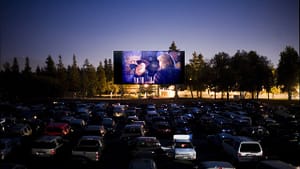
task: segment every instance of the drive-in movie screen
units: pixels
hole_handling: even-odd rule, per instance
[[[115,70],[114,81],[115,84],[184,84],[184,69],[185,51],[113,51],[114,61],[114,66]]]

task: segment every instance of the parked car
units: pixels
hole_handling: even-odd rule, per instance
[[[208,135],[207,138],[208,142],[214,147],[220,149],[222,149],[222,145],[225,140],[225,143],[227,139],[231,140],[232,139],[232,135],[227,133],[219,133],[212,135]]]
[[[45,133],[44,133],[45,135],[54,136],[60,136],[65,137],[70,136],[71,132],[71,127],[68,123],[58,122],[52,122],[48,124],[45,128]]]
[[[226,139],[226,141],[223,141],[222,144],[224,151],[234,163],[249,162],[256,162],[262,159],[263,159],[263,150],[261,145],[259,141],[254,140],[248,137],[242,136],[233,136],[229,139]]]
[[[109,117],[104,117],[102,120],[102,124],[108,133],[114,133],[116,129],[116,123],[114,119]]]
[[[201,161],[197,167],[199,169],[235,169],[235,168],[230,162],[224,161]]]
[[[129,163],[128,169],[157,169],[157,167],[156,163],[153,159],[149,158],[134,158],[136,159],[132,159]]]
[[[161,145],[159,141],[156,137],[137,137],[134,141],[131,151],[131,155],[134,157],[153,158],[161,157],[165,154],[161,147]]]
[[[106,130],[103,125],[86,125],[82,132],[82,136],[89,136],[87,135],[94,136],[99,136],[104,137],[106,133]]]
[[[117,104],[113,106],[113,117],[117,119],[121,119],[126,117],[125,109],[126,107],[125,105]]]
[[[44,157],[51,158],[58,157],[62,157],[67,154],[68,150],[67,145],[68,143],[60,136],[49,136],[43,135],[45,136],[42,136],[33,141],[32,147],[31,149],[31,153],[33,156],[34,157]]]
[[[127,145],[128,145],[132,144],[134,139],[141,136],[145,136],[145,130],[143,126],[142,125],[134,124],[126,124],[121,134],[120,139],[123,142],[127,143]]]
[[[79,140],[77,144],[75,146],[72,151],[72,157],[77,159],[81,159],[81,161],[85,163],[88,162],[97,162],[99,161],[101,156],[102,156],[102,152],[104,147],[102,141],[102,137],[98,136],[82,136]]]
[[[66,116],[70,118],[68,119],[69,118],[64,118],[64,119],[70,126],[71,134],[69,134],[71,137],[71,139],[76,139],[74,140],[78,139],[78,138],[81,134],[84,128],[87,124],[83,119],[78,119],[74,117],[70,116]]]
[[[173,146],[172,146],[174,153],[174,159],[177,160],[192,161],[196,160],[197,157],[194,145],[193,144],[190,139],[189,135],[174,135],[173,138]]]
[[[131,115],[133,116],[127,116],[127,121],[126,119],[127,123],[127,124],[131,124],[132,122],[140,120],[139,119],[139,117],[135,115]]]
[[[166,121],[160,121],[155,123],[154,123],[152,127],[152,134],[153,134],[158,137],[169,137],[169,136],[171,137],[173,133],[173,131],[171,125]]]
[[[4,163],[0,163],[0,168],[3,169],[26,169],[28,168],[24,165],[10,162],[2,162]]]
[[[247,136],[252,138],[260,140],[264,138],[264,137],[268,137],[270,134],[268,130],[263,126],[247,126],[249,127],[244,127],[239,130],[239,135]]]
[[[148,125],[152,125],[152,119],[159,116],[159,115],[156,110],[157,109],[153,107],[149,107],[146,109],[146,113],[144,117],[145,120]]]
[[[23,123],[19,123],[17,124],[16,124],[10,127],[8,133],[11,136],[32,136],[32,129],[29,124]]]
[[[6,160],[13,157],[16,153],[17,155],[18,147],[18,146],[15,140],[11,138],[0,138],[0,160]]]

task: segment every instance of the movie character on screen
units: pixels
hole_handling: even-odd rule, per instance
[[[175,51],[173,50],[168,52],[170,56],[171,56],[175,66],[175,68],[180,69],[181,69],[181,56],[179,51]]]
[[[143,60],[139,60],[135,63],[137,63],[135,68],[134,69],[133,83],[142,84],[142,83],[146,83],[148,80],[148,72],[147,67],[149,64],[150,63],[146,60],[142,59]]]
[[[154,83],[157,84],[178,84],[180,81],[180,69],[177,69],[172,58],[169,54],[163,54],[159,56],[158,55],[157,59],[159,62],[159,68],[157,72],[154,76]]]

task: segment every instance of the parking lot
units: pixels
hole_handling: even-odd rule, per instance
[[[300,166],[300,159],[294,154],[300,150],[299,119],[299,107],[293,106],[270,105],[255,101],[208,101],[192,100],[181,102],[172,101],[146,100],[141,101],[137,100],[131,101],[121,100],[111,101],[86,101],[62,100],[57,102],[32,104],[16,103],[0,103],[1,131],[1,164],[19,164],[28,169],[38,169],[43,168],[50,169],[75,168],[127,169],[132,160],[138,158],[153,159],[158,169],[174,169],[197,168],[204,161],[227,161],[237,168],[255,168],[263,160],[279,160],[294,166]],[[225,133],[231,136],[243,136],[259,142],[263,151],[263,155],[255,160],[240,162],[224,150],[224,140],[218,140],[219,133]],[[176,158],[178,154],[175,147],[174,135],[188,135],[196,154],[196,159],[189,160],[185,155],[181,160]],[[155,151],[151,149],[151,157],[142,149],[142,155],[137,156],[132,153],[136,151],[138,137],[155,137],[159,142]],[[80,150],[81,152],[75,152],[79,145],[78,141],[84,135],[101,137],[101,148],[93,150]],[[46,151],[44,147],[34,151],[38,139],[46,135],[55,138],[63,138],[56,146]],[[126,126],[134,124],[142,128],[138,135],[131,134],[124,136]],[[86,134],[86,128],[90,125],[100,126],[99,132]],[[56,130],[49,129],[57,123],[66,124],[65,128],[60,127]],[[103,120],[111,122],[106,124]]]

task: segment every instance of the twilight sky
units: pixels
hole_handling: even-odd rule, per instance
[[[113,50],[167,50],[173,40],[179,49],[185,51],[187,65],[194,51],[203,55],[206,60],[210,59],[219,52],[225,52],[232,56],[239,50],[255,50],[259,55],[266,56],[276,68],[280,57],[280,52],[284,50],[287,45],[294,47],[299,54],[299,0],[1,0],[0,5],[0,61],[1,67],[6,62],[12,63],[13,57],[17,57],[21,68],[23,67],[25,56],[29,57],[31,67],[35,70],[36,66],[45,66],[46,57],[50,54],[57,64],[59,54],[61,55],[65,66],[72,64],[72,55],[76,55],[78,65],[81,67],[86,59],[96,67],[107,58],[113,58]]]

